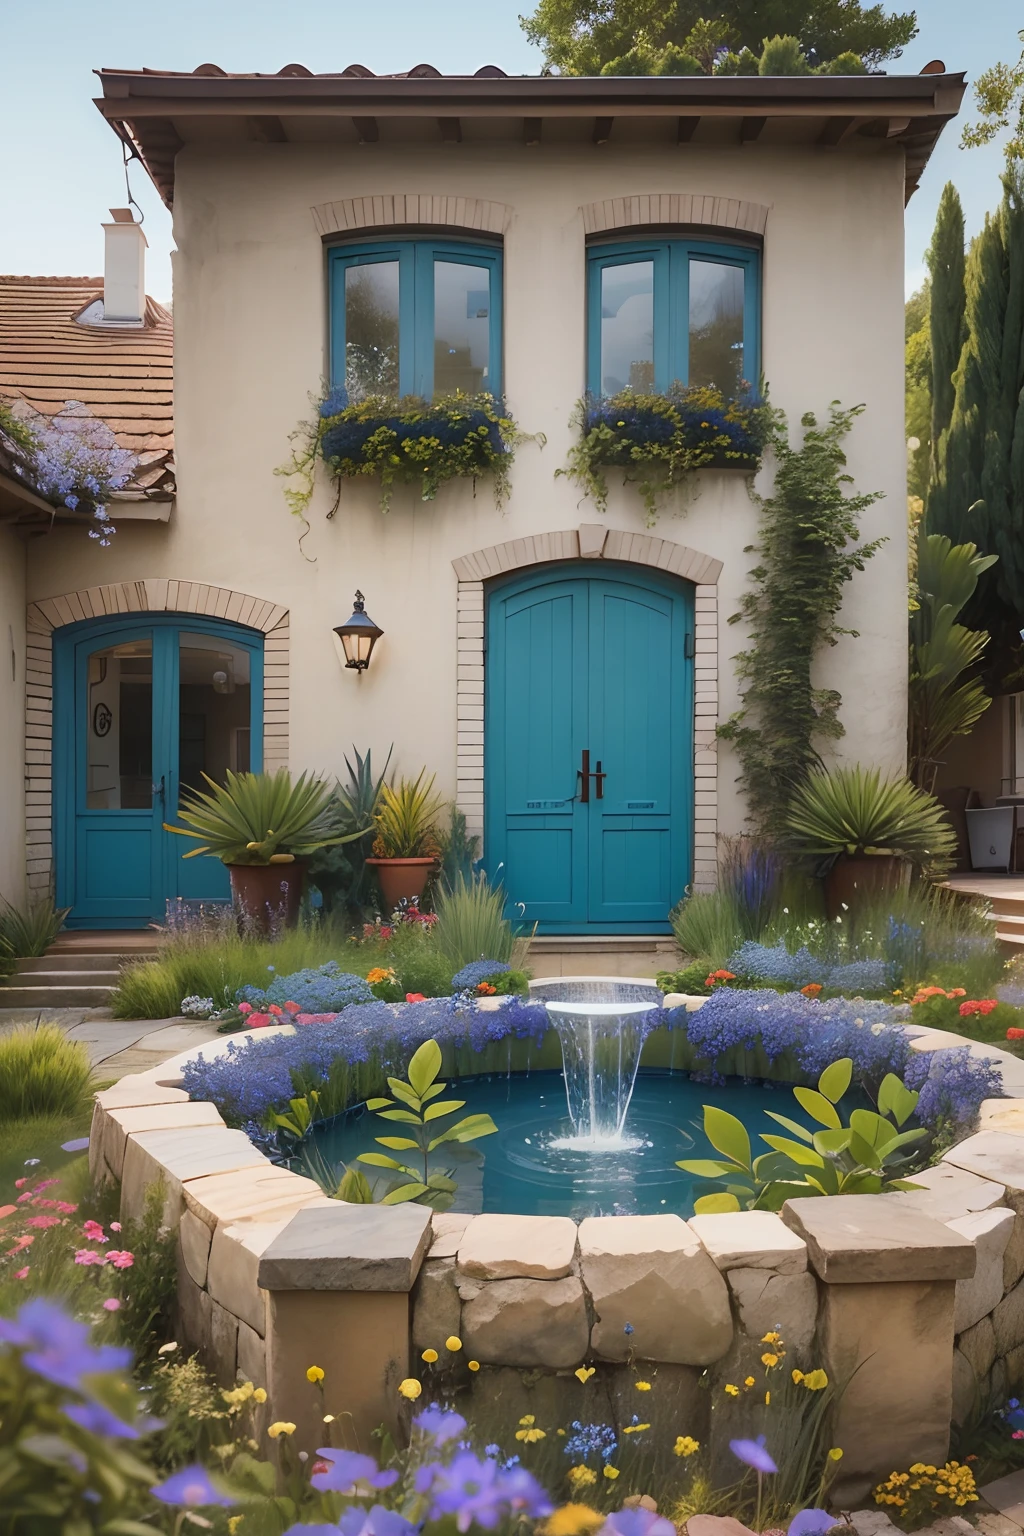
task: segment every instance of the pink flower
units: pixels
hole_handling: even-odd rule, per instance
[[[112,1251],[106,1256],[114,1267],[118,1269],[125,1269],[131,1267],[134,1262],[134,1255],[130,1252],[126,1250],[120,1251]],[[102,1263],[103,1256],[99,1256]]]
[[[1019,1429],[1012,1432],[1012,1438],[1017,1439],[1024,1439],[1024,1430]]]
[[[50,1178],[39,1183],[35,1188],[35,1193],[39,1193],[46,1189],[59,1183],[59,1179],[55,1178]]]
[[[283,1017],[283,1010],[278,1004],[270,1004],[268,1010],[270,1014],[276,1017]]]
[[[28,1277],[30,1270],[30,1266],[26,1266],[13,1274],[14,1279],[22,1280]]]
[[[61,1224],[61,1218],[54,1216],[43,1215],[31,1217],[27,1221],[25,1226],[41,1229],[49,1228]]]
[[[25,1234],[18,1239],[12,1248],[6,1251],[6,1256],[12,1256],[18,1254],[31,1245],[34,1241],[34,1234]]]
[[[114,1312],[120,1309],[121,1303],[119,1299],[112,1297],[106,1299],[102,1304],[104,1310],[110,1312]]]
[[[300,1005],[293,1001],[285,1001],[284,1008],[293,1015],[300,1013]]]
[[[67,1215],[75,1214],[78,1209],[77,1203],[71,1203],[63,1201],[58,1201],[54,1203],[54,1207],[60,1214]]]
[[[107,1262],[107,1255],[91,1249],[80,1249],[75,1252],[74,1261],[77,1265],[90,1266],[101,1266]]]
[[[27,1176],[16,1180],[13,1186],[17,1189],[22,1189],[29,1181]]]
[[[253,1005],[248,1002],[241,1002],[238,1006],[238,1012],[244,1016],[250,1014],[253,1010]]]
[[[120,1222],[113,1221],[109,1224],[111,1232],[120,1232],[122,1229]]]
[[[425,995],[421,993],[410,992],[406,994],[406,1002],[409,1003],[421,1002],[426,1000]]]
[[[27,1190],[17,1197],[17,1203],[22,1204],[32,1200],[33,1196],[33,1191]]]
[[[83,1226],[83,1234],[87,1240],[102,1243],[106,1243],[110,1240],[105,1236],[102,1226],[94,1220],[90,1219],[85,1222]]]
[[[269,1014],[265,1013],[252,1012],[249,1016],[248,1022],[250,1028],[258,1028],[265,1027],[271,1023],[271,1018]]]

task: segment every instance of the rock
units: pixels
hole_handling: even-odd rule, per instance
[[[820,1278],[831,1283],[872,1283],[952,1280],[969,1277],[974,1274],[975,1256],[973,1244],[938,1221],[895,1204],[895,1197],[881,1199],[876,1195],[852,1195],[837,1199],[800,1199],[787,1201],[782,1210],[783,1221],[807,1241],[809,1261]]]
[[[95,1096],[95,1102],[101,1109],[110,1110],[137,1106],[189,1102],[188,1094],[182,1089],[160,1085],[148,1077],[133,1074],[124,1077],[109,1087],[98,1092]]]
[[[701,1367],[653,1363],[647,1365],[637,1364],[600,1369],[608,1394],[612,1421],[618,1430],[623,1448],[631,1437],[623,1437],[622,1431],[636,1419],[652,1426],[643,1435],[636,1452],[644,1458],[644,1465],[665,1468],[680,1465],[672,1453],[677,1435],[688,1434],[706,1446],[711,1404]],[[584,1401],[587,1405],[587,1419],[592,1422],[589,1392],[597,1377],[587,1383]],[[637,1391],[637,1380],[649,1381],[651,1392]]]
[[[297,1290],[410,1292],[431,1239],[430,1209],[414,1203],[387,1206],[328,1201],[323,1207],[305,1208],[294,1213],[265,1253],[260,1266],[259,1283],[266,1290]]]
[[[583,1287],[576,1277],[550,1281],[522,1278],[496,1281],[483,1287],[478,1295],[462,1307],[462,1339],[467,1356],[485,1363],[556,1369],[581,1365],[588,1349],[589,1331]]]
[[[852,1512],[849,1517],[850,1522],[857,1536],[888,1536],[888,1533],[897,1529],[894,1523],[886,1512],[879,1509],[866,1509]]]
[[[122,1177],[127,1137],[136,1133],[156,1131],[172,1131],[176,1133],[195,1127],[224,1125],[223,1119],[214,1105],[206,1102],[171,1102],[151,1105],[112,1108],[105,1111],[102,1132],[102,1157],[116,1180]]]
[[[765,1211],[739,1211],[691,1217],[687,1225],[697,1235],[715,1263],[721,1270],[742,1269],[764,1269],[787,1274],[805,1272],[807,1268],[807,1248],[803,1240],[774,1213]]]
[[[943,1161],[967,1170],[1002,1185],[1012,1195],[1024,1198],[1024,1143],[1020,1137],[1007,1131],[980,1131],[944,1153]]]
[[[1002,1513],[983,1512],[975,1516],[976,1528],[984,1536],[1020,1536],[1021,1526]]]
[[[979,1111],[979,1131],[997,1130],[1024,1136],[1024,1105],[1018,1101],[1002,1098],[982,1101]]]
[[[176,1296],[177,1304],[177,1330],[178,1342],[182,1347],[179,1359],[197,1352],[205,1362],[210,1357],[212,1304],[209,1294],[194,1283],[182,1267],[179,1271]]]
[[[182,1260],[192,1280],[200,1287],[206,1286],[212,1231],[210,1227],[186,1210],[182,1215],[178,1231]]]
[[[526,1370],[484,1364],[478,1372],[472,1373],[465,1400],[460,1396],[460,1411],[472,1422],[475,1436],[481,1443],[498,1442],[524,1415],[533,1414],[537,1423],[551,1438],[556,1428],[570,1425],[574,1419],[612,1424],[614,1417],[606,1382],[597,1374],[583,1387],[568,1370],[559,1373],[536,1369]]]
[[[1021,1281],[1000,1301],[991,1314],[991,1320],[994,1332],[995,1352],[996,1356],[1004,1356],[1024,1342],[1024,1281]]]
[[[177,1130],[145,1131],[128,1135],[124,1158],[120,1210],[122,1219],[141,1219],[145,1208],[147,1189],[162,1181],[164,1188],[163,1223],[167,1226],[175,1225],[184,1206],[183,1183],[205,1175],[242,1169],[265,1169],[268,1162],[243,1132],[213,1125]]]
[[[624,1360],[630,1356],[685,1365],[705,1365],[722,1356],[731,1344],[733,1329],[727,1289],[723,1277],[687,1223],[675,1215],[587,1218],[580,1225],[581,1276],[592,1300],[595,1318],[590,1347],[603,1359]]]
[[[885,1197],[897,1203],[897,1208],[915,1210],[939,1220],[946,1221],[1003,1204],[1005,1196],[1003,1186],[948,1163],[941,1163],[911,1176],[911,1182],[920,1187],[912,1191],[898,1192]]]
[[[967,1358],[959,1349],[955,1349],[953,1356],[953,1389],[952,1422],[958,1425],[963,1425],[969,1420],[979,1400],[979,1385],[973,1369]]]
[[[975,1274],[972,1278],[957,1280],[954,1322],[955,1333],[959,1334],[972,1326],[996,1307],[1003,1295],[1003,1264],[1004,1254],[1017,1218],[1011,1210],[1002,1207],[975,1212],[948,1222],[949,1227],[974,1243],[977,1257]]]
[[[235,1314],[211,1300],[210,1357],[209,1363],[212,1373],[220,1386],[230,1388],[236,1384],[237,1352],[239,1321]]]
[[[432,1239],[428,1255],[430,1259],[453,1258],[457,1255],[461,1240],[466,1228],[473,1219],[471,1214],[456,1212],[434,1212],[431,1223]]]
[[[1024,1470],[1019,1470],[978,1488],[980,1495],[993,1509],[1019,1526],[1024,1526]]]
[[[1008,1386],[1011,1391],[1019,1396],[1019,1389],[1024,1381],[1024,1344],[1008,1352],[1005,1358]]]
[[[414,1352],[418,1353],[427,1348],[433,1348],[443,1355],[445,1339],[452,1335],[461,1336],[461,1301],[455,1282],[455,1258],[428,1259],[421,1268],[413,1293],[412,1320],[412,1338]]]
[[[211,1246],[207,1282],[211,1297],[246,1322],[262,1337],[266,1333],[266,1290],[260,1287],[258,1278],[261,1260],[267,1250],[287,1226],[292,1217],[286,1216],[276,1221],[266,1222],[246,1221],[228,1225],[220,1224],[215,1230]]]
[[[987,1376],[997,1355],[994,1331],[991,1317],[985,1316],[972,1328],[962,1333],[957,1339],[957,1347],[967,1360],[978,1382]]]
[[[577,1231],[575,1222],[566,1217],[483,1214],[474,1217],[466,1228],[458,1250],[458,1266],[461,1274],[475,1279],[494,1280],[522,1277],[551,1280],[568,1275],[575,1255]]]
[[[753,1339],[759,1340],[769,1331],[780,1331],[788,1351],[805,1358],[810,1349],[817,1327],[818,1295],[817,1282],[812,1274],[776,1274],[759,1269],[733,1269],[727,1274],[728,1284],[736,1303],[741,1329]]]
[[[238,1326],[237,1359],[236,1368],[238,1376],[258,1387],[265,1387],[267,1378],[265,1340],[244,1321],[239,1321]]]
[[[754,1536],[753,1532],[734,1517],[704,1514],[690,1516],[684,1527],[687,1536]]]
[[[650,1495],[632,1495],[625,1498],[622,1507],[632,1509],[642,1508],[656,1514],[658,1509],[657,1503]]]
[[[268,1163],[261,1170],[248,1169],[211,1175],[191,1180],[184,1186],[185,1206],[212,1228],[219,1222],[229,1223],[245,1219],[272,1219],[270,1212],[284,1213],[286,1207],[296,1210],[311,1204],[323,1206],[328,1198],[315,1181]]]
[[[1024,1275],[1024,1214],[1017,1213],[1014,1225],[1003,1259],[1003,1293],[1010,1291]]]

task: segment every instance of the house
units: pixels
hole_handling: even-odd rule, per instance
[[[883,493],[863,518],[863,536],[889,542],[847,590],[842,622],[858,632],[821,659],[817,680],[842,692],[843,757],[897,770],[905,763],[906,537],[903,405],[903,206],[963,92],[962,75],[771,78],[512,78],[493,68],[447,78],[428,65],[382,78],[359,66],[321,75],[294,64],[273,75],[232,75],[209,63],[190,73],[101,70],[98,108],[173,207],[176,492],[166,520],[123,520],[108,548],[64,520],[37,536],[7,531],[2,613],[14,636],[14,680],[0,676],[9,721],[28,661],[28,885],[54,884],[77,926],[131,928],[162,917],[167,897],[216,896],[223,873],[161,830],[201,770],[284,765],[336,774],[351,743],[393,755],[400,773],[426,768],[459,805],[518,913],[545,933],[603,940],[668,932],[667,912],[687,886],[714,887],[717,838],[745,825],[734,756],[715,729],[738,705],[733,659],[743,634],[728,625],[746,585],[759,514],[745,475],[703,468],[649,528],[637,490],[613,482],[604,514],[562,476],[583,391],[700,380],[702,327],[714,319],[725,341],[717,367],[767,384],[792,424],[835,401],[866,404],[848,444],[856,487]],[[456,386],[502,393],[523,432],[506,505],[497,509],[486,481],[449,483],[431,502],[402,487],[384,515],[372,480],[316,485],[306,524],[289,514],[277,470],[313,398],[347,381],[423,393]],[[114,216],[109,259],[128,288],[137,346],[164,327],[141,284],[142,233]],[[0,392],[21,392],[45,409],[74,393],[88,333],[74,292],[65,304],[68,380],[45,398],[4,361]],[[11,731],[1,748],[5,890],[17,892],[21,776]],[[382,633],[367,670],[347,669],[334,629],[349,616],[357,589]],[[122,328],[99,329],[117,386],[111,422],[141,386]]]

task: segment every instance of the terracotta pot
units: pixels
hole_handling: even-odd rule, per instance
[[[302,895],[306,878],[307,860],[298,859],[288,864],[248,865],[228,865],[234,905],[258,933],[267,934],[276,926],[294,927],[298,920]]]
[[[863,900],[904,889],[909,881],[911,867],[908,861],[895,855],[841,855],[825,876],[825,899],[827,915],[831,921],[842,916],[844,908],[853,909]]]
[[[431,872],[437,863],[434,857],[418,857],[414,858],[368,858],[365,863],[376,870],[382,894],[388,913],[394,910],[401,898],[411,899],[422,896]]]

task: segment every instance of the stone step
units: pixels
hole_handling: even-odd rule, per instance
[[[150,954],[157,952],[162,939],[162,932],[150,929],[136,930],[61,930],[47,952],[51,955],[98,953],[103,954],[114,953],[135,956],[141,953]]]
[[[18,960],[17,973],[25,976],[38,973],[75,973],[76,979],[81,973],[92,972],[108,974],[116,978],[122,965],[127,961],[140,958],[134,955],[127,956],[120,952],[92,953],[79,953],[73,952],[55,953],[51,951],[40,957],[25,957]]]
[[[0,986],[0,1008],[37,1009],[44,1012],[57,1008],[72,1007],[105,1007],[109,1003],[112,990],[111,986],[98,984],[56,985],[21,985],[9,983]]]
[[[671,935],[627,935],[601,936],[545,935],[531,941],[527,963],[537,980],[576,976],[597,976],[653,978],[657,971],[676,969],[683,964],[677,945]]]

